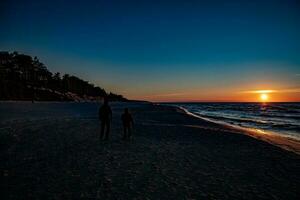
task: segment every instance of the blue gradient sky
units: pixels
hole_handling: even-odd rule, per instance
[[[244,91],[263,89],[271,89],[279,91],[273,100],[284,101],[289,100],[300,101],[300,36],[300,2],[296,0],[210,1],[205,2],[195,1],[87,1],[40,1],[36,0],[20,1],[11,1],[5,0],[0,3],[0,21],[1,25],[0,40],[0,50],[17,51],[39,57],[41,61],[45,63],[52,72],[57,71],[74,74],[107,89],[124,95],[130,98],[160,101],[184,101],[188,100],[199,101],[250,101],[257,97],[245,96]]]

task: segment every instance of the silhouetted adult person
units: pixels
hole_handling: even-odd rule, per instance
[[[133,125],[133,119],[130,113],[129,112],[128,108],[125,108],[121,118],[122,118],[123,126],[124,135],[123,133],[123,139],[130,139],[131,137],[131,129]]]
[[[103,105],[100,107],[99,112],[99,118],[101,122],[101,132],[100,139],[103,139],[108,140],[109,138],[110,129],[110,125],[112,118],[112,112],[110,107],[108,103],[108,99],[106,98],[105,97]],[[105,137],[104,134],[104,130],[105,132]]]

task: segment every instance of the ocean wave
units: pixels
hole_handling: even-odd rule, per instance
[[[263,124],[267,124],[269,122],[262,120],[256,119],[244,118],[230,117],[226,116],[228,117],[221,116],[209,115],[202,114],[198,112],[194,113],[200,115],[204,117],[216,119],[228,121],[245,122],[259,123]]]
[[[175,105],[183,107],[190,112],[202,117],[215,121],[224,122],[229,124],[236,125],[241,127],[248,128],[261,129],[267,131],[275,131],[284,135],[297,135],[300,139],[300,103],[274,103],[265,105],[257,103],[193,103],[191,104],[186,103],[182,104],[177,104]]]

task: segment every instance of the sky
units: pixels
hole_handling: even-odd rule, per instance
[[[113,1],[90,0],[78,1],[2,0],[0,4],[0,51],[16,51],[38,57],[47,66],[50,71],[73,74],[107,90],[121,94],[130,99],[158,101],[259,101],[258,90],[273,90],[268,93],[270,101],[300,101],[300,0],[265,0],[187,1],[154,1]]]

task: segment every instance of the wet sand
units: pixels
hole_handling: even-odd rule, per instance
[[[1,177],[2,199],[76,199],[80,198],[87,199],[299,199],[300,193],[300,156],[291,152],[244,134],[239,134],[233,129],[199,119],[170,107],[148,104],[136,104],[112,105],[114,115],[110,141],[99,141],[100,126],[97,117],[74,117],[27,120],[6,122],[1,128]],[[135,120],[134,135],[132,141],[121,141],[122,129],[120,119],[121,111],[125,106],[129,106]]]
[[[300,142],[298,139],[289,137],[288,136],[286,137],[270,131],[260,130],[261,129],[246,128],[216,121],[206,118],[201,117],[196,115],[181,107],[177,107],[180,108],[176,111],[181,112],[183,112],[194,117],[217,124],[221,125],[221,129],[230,129],[231,132],[239,133],[240,134],[244,134],[263,141],[267,142],[271,144],[279,147],[286,150],[291,151],[299,155],[300,155]],[[210,128],[209,126],[205,128]]]

